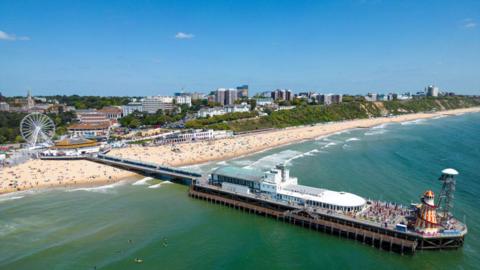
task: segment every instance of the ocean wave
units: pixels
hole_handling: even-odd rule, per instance
[[[68,192],[83,191],[91,192],[106,193],[110,190],[114,188],[126,184],[123,182],[124,181],[116,183],[102,186],[95,187],[81,188],[71,189],[67,190]]]
[[[1,195],[0,198],[0,203],[3,202],[24,198],[24,196],[15,196],[13,195],[7,194],[5,195]]]
[[[321,148],[329,148],[329,147],[337,145],[337,143],[335,142],[330,142],[328,143]]]
[[[154,179],[151,177],[146,177],[133,183],[131,184],[134,185],[146,185],[148,181]]]
[[[369,131],[364,133],[365,136],[379,135],[383,134],[387,132],[388,131],[383,129],[381,130]]]
[[[168,181],[164,181],[162,182],[154,185],[150,185],[148,188],[154,189],[156,188],[160,188],[162,185],[167,184],[172,184],[172,182]]]
[[[350,148],[351,148],[351,146],[347,144],[343,144],[342,146],[342,150],[343,148],[344,150]]]
[[[0,222],[0,236],[5,236],[17,230],[17,226],[13,224],[1,224]]]
[[[383,123],[385,124],[381,124],[373,127],[371,129],[375,130],[378,129],[382,129],[386,128],[389,124],[387,123]]]
[[[425,119],[418,119],[416,120],[401,122],[401,125],[415,125],[420,124],[426,121]]]
[[[254,168],[265,169],[269,169],[279,164],[287,162],[297,158],[301,157],[304,153],[298,151],[290,150],[285,150],[280,152],[269,155],[261,158],[256,161],[252,162],[250,165],[243,167],[249,169]]]
[[[344,142],[358,141],[360,141],[360,139],[355,137],[351,137],[353,138],[349,138]]]
[[[303,154],[306,156],[314,156],[316,152],[317,153],[318,153],[321,151],[317,149],[312,149],[314,150],[309,151]]]

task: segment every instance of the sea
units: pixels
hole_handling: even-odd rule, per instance
[[[442,187],[438,179],[443,168],[454,168],[459,171],[454,203],[454,215],[468,225],[469,232],[462,248],[448,251],[419,251],[412,255],[404,255],[380,250],[359,242],[305,229],[270,219],[187,197],[187,187],[158,179],[140,177],[111,185],[89,188],[76,188],[18,192],[0,196],[0,269],[414,269],[480,269],[480,112],[460,115],[382,125],[366,129],[355,129],[230,160],[187,167],[192,170],[204,172],[227,165],[266,170],[284,162],[301,184],[341,191],[351,192],[367,198],[407,204],[418,202],[423,192],[431,188],[437,195]]]

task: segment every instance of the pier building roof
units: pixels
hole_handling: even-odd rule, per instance
[[[359,196],[351,193],[345,192],[340,192],[323,189],[319,188],[300,185],[288,185],[276,192],[296,197],[300,197],[306,200],[310,200],[322,203],[339,206],[346,207],[355,207],[362,206],[366,204],[366,200]]]
[[[212,174],[220,175],[230,177],[232,178],[243,179],[251,181],[259,182],[263,180],[265,173],[259,170],[253,169],[249,169],[241,168],[230,166],[224,166],[226,167],[221,167],[213,171]]]

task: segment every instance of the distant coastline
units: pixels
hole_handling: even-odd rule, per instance
[[[260,133],[245,134],[231,138],[212,141],[203,141],[185,144],[175,146],[181,151],[172,151],[171,146],[167,145],[149,147],[135,146],[111,150],[111,155],[146,161],[173,166],[186,166],[231,159],[253,154],[290,144],[297,143],[357,128],[369,128],[388,123],[398,123],[433,118],[441,116],[452,116],[467,113],[480,112],[480,106],[470,108],[440,111],[432,113],[424,113],[408,114],[392,117],[383,117],[367,119],[360,119],[338,122],[323,123],[309,126],[291,127],[283,129],[276,129]],[[97,186],[119,182],[126,178],[139,177],[134,173],[83,160],[75,161],[55,161],[33,160],[10,168],[3,168],[0,172],[0,194],[35,189],[81,186]]]

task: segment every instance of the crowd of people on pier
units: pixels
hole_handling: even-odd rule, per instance
[[[406,222],[405,217],[409,215],[409,209],[401,205],[389,202],[375,201],[371,201],[370,206],[365,210],[360,213],[357,217],[363,219],[375,222],[380,223],[386,227],[389,225],[394,225],[401,222]]]

